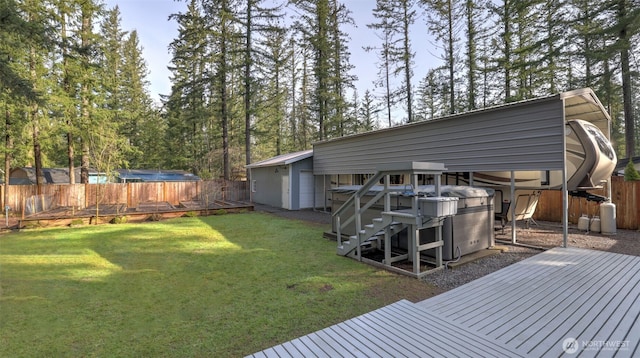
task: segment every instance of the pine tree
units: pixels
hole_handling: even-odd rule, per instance
[[[456,80],[455,76],[457,64],[456,57],[456,53],[458,49],[458,30],[460,18],[458,5],[458,1],[454,0],[424,0],[427,16],[427,22],[429,30],[441,44],[444,51],[443,59],[445,62],[445,67],[448,71],[449,113],[455,113],[457,100],[456,95]],[[467,42],[473,46],[473,39]],[[471,56],[474,54],[469,52]]]
[[[214,145],[207,141],[215,134],[211,124],[212,115],[207,103],[211,94],[208,85],[207,79],[210,68],[208,54],[209,30],[196,0],[192,0],[188,5],[186,13],[173,14],[170,18],[176,20],[178,24],[178,36],[170,45],[172,56],[172,64],[170,68],[172,75],[172,86],[170,95],[166,99],[166,115],[168,123],[166,138],[167,151],[173,154],[167,158],[166,165],[173,168],[188,169],[205,178],[211,176],[207,150]]]
[[[635,168],[635,166],[631,157],[629,157],[629,161],[624,170],[624,180],[627,181],[639,181],[640,179],[640,174]]]
[[[153,104],[147,89],[149,84],[146,78],[148,73],[146,61],[142,58],[142,49],[135,29],[128,36],[122,45],[122,66],[120,76],[120,91],[122,95],[122,103],[120,125],[116,127],[119,133],[126,141],[121,150],[129,153],[129,165],[138,168],[152,168],[157,167],[157,163],[147,160],[148,155],[154,156],[154,153],[147,150],[146,145],[158,137],[163,137],[162,126],[158,121],[158,117],[154,113]]]
[[[414,54],[409,35],[410,28],[415,22],[416,16],[416,0],[377,0],[373,15],[379,22],[366,25],[369,27],[382,33],[377,35],[384,41],[379,53],[382,78],[381,82],[386,91],[387,113],[389,122],[391,126],[391,106],[397,101],[404,101],[407,114],[407,122],[413,122],[413,90],[412,86]],[[401,87],[396,91],[391,89],[391,78],[401,76]]]
[[[364,95],[363,99],[360,104],[358,111],[360,122],[359,131],[366,132],[378,129],[378,114],[380,110],[379,106],[376,104],[375,99],[372,93],[368,89]]]
[[[374,82],[375,86],[383,89],[384,93],[383,97],[385,105],[388,125],[390,128],[392,125],[392,110],[397,101],[397,92],[392,88],[391,81],[395,66],[392,65],[391,58],[391,44],[394,26],[391,16],[391,9],[386,0],[377,0],[373,15],[380,21],[377,23],[367,24],[367,27],[378,31],[377,36],[383,43],[378,47],[368,46],[363,48],[369,52],[374,50],[378,52],[378,77]]]
[[[345,36],[340,31],[341,26],[351,21],[344,7],[334,0],[292,0],[291,3],[299,9],[300,13],[296,26],[303,36],[303,40],[311,53],[312,59],[310,66],[314,81],[314,89],[312,105],[317,124],[317,139],[322,140],[339,134],[340,119],[344,110],[346,101],[344,92],[341,88],[347,88],[352,78],[347,72],[350,68]]]
[[[257,109],[256,104],[257,89],[255,85],[257,74],[254,73],[257,69],[256,65],[262,61],[263,51],[260,44],[268,41],[274,37],[281,39],[282,26],[276,25],[283,16],[281,6],[269,7],[264,6],[265,0],[245,0],[244,17],[240,16],[240,20],[244,28],[243,79],[243,91],[245,123],[244,124],[245,131],[244,135],[245,139],[245,164],[249,165],[252,161],[252,133],[253,123],[252,118],[256,115]],[[246,173],[247,179],[250,171],[247,168]]]

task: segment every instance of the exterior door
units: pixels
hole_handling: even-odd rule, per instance
[[[300,209],[313,208],[314,206],[314,180],[312,171],[300,171],[300,193],[299,197],[300,203]]]

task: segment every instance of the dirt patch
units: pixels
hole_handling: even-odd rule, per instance
[[[386,305],[396,302],[399,300],[404,299],[415,303],[437,295],[446,291],[431,284],[410,277],[388,272],[381,276],[379,283],[372,287],[367,291],[367,295],[381,301]]]

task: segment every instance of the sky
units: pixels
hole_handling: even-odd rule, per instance
[[[171,14],[186,11],[186,1],[164,0],[105,0],[107,8],[113,8],[116,4],[120,8],[123,30],[128,31],[137,30],[144,57],[147,63],[149,72],[150,91],[153,99],[159,102],[160,94],[169,94],[171,89],[169,66],[172,57],[167,47],[177,35],[177,25],[175,21],[168,19]],[[352,12],[356,27],[345,27],[344,30],[351,36],[349,47],[351,54],[351,62],[355,67],[351,74],[356,75],[358,79],[356,83],[360,99],[367,89],[373,90],[373,85],[377,72],[377,56],[374,52],[368,53],[363,50],[363,46],[378,46],[376,34],[365,25],[376,21],[371,12],[376,2],[372,0],[345,0],[344,2]],[[413,84],[416,85],[437,60],[428,50],[416,52]],[[426,34],[426,26],[423,19],[418,19],[415,24],[411,35],[412,46],[414,50],[433,47]]]

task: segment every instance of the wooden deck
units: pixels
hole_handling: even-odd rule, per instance
[[[433,298],[414,304],[404,300],[291,341],[254,354],[253,357],[342,357],[401,356],[424,357],[438,356],[449,357],[557,357],[561,356],[598,357],[631,357],[640,355],[640,257],[574,248],[554,248]]]

